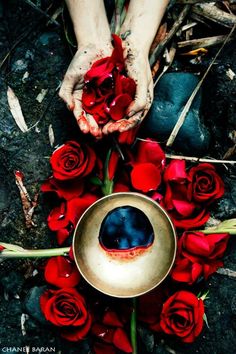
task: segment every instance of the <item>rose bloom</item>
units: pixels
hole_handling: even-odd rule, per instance
[[[226,250],[230,235],[226,233],[218,234],[212,234],[206,235],[201,232],[184,232],[178,243],[178,255],[173,269],[171,275],[172,279],[178,281],[187,283],[190,285],[197,281],[202,276],[206,279],[220,267],[223,266],[222,258]]]
[[[208,204],[219,198],[223,196],[224,192],[224,184],[222,180],[216,171],[214,166],[208,163],[202,163],[194,167],[189,170],[188,177],[190,181],[188,188],[188,193],[190,197],[195,201],[201,203],[206,203]]]
[[[188,343],[192,343],[200,333],[202,331],[203,325],[204,305],[202,300],[197,298],[193,293],[186,291],[178,291],[167,300],[163,305],[162,311],[160,317],[160,329],[167,334],[176,336],[183,342]]]
[[[57,290],[48,290],[41,295],[40,300],[40,306],[43,313],[46,319],[54,325],[60,328],[60,332],[62,337],[70,341],[78,341],[84,339],[90,329],[91,323],[91,317],[88,311],[85,300],[82,295],[79,294],[76,289],[72,288],[64,288]]]
[[[166,185],[166,192],[164,198],[161,203],[163,207],[167,210],[175,226],[180,228],[187,229],[195,228],[203,225],[209,218],[210,214],[203,205],[191,199],[191,194],[190,196],[189,190],[192,184],[189,182],[189,178],[186,169],[185,161],[179,160],[173,160],[167,167],[164,174],[164,181]]]
[[[69,141],[54,151],[50,159],[52,169],[54,178],[60,181],[70,180],[87,176],[90,172],[91,173],[95,165],[96,157],[95,152],[87,145],[83,146],[75,141]]]
[[[44,272],[44,276],[46,281],[51,284],[60,288],[75,287],[79,282],[81,277],[79,272],[74,262],[72,261],[68,258],[61,256],[57,256],[49,259],[46,264]]]
[[[86,73],[84,78],[85,84],[82,96],[82,106],[86,113],[91,114],[98,124],[103,124],[107,123],[109,119],[116,121],[125,117],[126,111],[130,103],[133,101],[136,89],[136,85],[133,79],[127,77],[125,70],[125,65],[123,53],[122,42],[118,36],[113,35],[113,41],[114,49],[111,56],[100,59],[93,63],[90,70]]]

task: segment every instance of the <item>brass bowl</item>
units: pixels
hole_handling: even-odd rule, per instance
[[[75,229],[73,240],[73,250],[76,264],[80,272],[88,283],[98,290],[108,295],[116,297],[125,298],[133,297],[141,295],[151,290],[161,283],[168,274],[174,262],[176,251],[176,236],[174,227],[169,217],[166,212],[160,205],[150,198],[138,193],[120,192],[101,198],[88,208],[81,217]],[[131,250],[125,253],[129,256],[124,257],[124,252],[118,251],[116,254],[108,252],[100,245],[98,237],[101,224],[103,220],[109,212],[115,208],[127,205],[135,207],[143,211],[146,215],[151,223],[154,230],[154,242],[143,252],[139,252],[135,254]]]

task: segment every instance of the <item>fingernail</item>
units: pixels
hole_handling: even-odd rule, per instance
[[[135,113],[135,111],[131,111],[126,115],[129,117],[133,116]]]

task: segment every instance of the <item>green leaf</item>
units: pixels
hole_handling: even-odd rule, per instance
[[[209,295],[209,290],[208,290],[204,292],[199,292],[199,295],[198,293],[197,298],[202,300],[203,301],[207,300],[208,299],[209,299],[208,293]]]
[[[204,312],[203,318],[204,322],[205,322],[207,327],[209,328],[207,329],[210,329],[207,317],[205,313]]]
[[[102,186],[103,184],[101,180],[96,176],[91,176],[93,177],[90,177],[89,181],[93,184],[97,186]]]

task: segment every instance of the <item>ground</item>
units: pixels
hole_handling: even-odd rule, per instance
[[[46,248],[55,244],[54,238],[47,228],[46,220],[49,209],[41,194],[35,216],[37,227],[27,230],[25,226],[21,203],[13,172],[21,169],[25,176],[25,183],[31,196],[38,192],[40,184],[50,174],[49,157],[55,147],[67,139],[79,134],[72,116],[58,96],[58,86],[72,57],[62,27],[47,23],[48,19],[36,12],[23,1],[9,1],[5,5],[1,0],[0,5],[0,48],[1,62],[12,47],[10,54],[1,66],[0,83],[0,169],[1,183],[0,187],[1,233],[0,241],[17,244],[29,248]],[[6,347],[20,347],[31,346],[33,353],[33,347],[55,348],[56,352],[66,354],[79,353],[84,354],[89,353],[88,343],[72,344],[62,340],[54,329],[38,322],[35,318],[29,317],[25,324],[27,334],[23,335],[21,328],[21,314],[26,313],[25,302],[32,285],[43,286],[44,282],[40,274],[32,275],[33,270],[38,266],[38,261],[16,261],[10,260],[0,262],[0,319],[0,353],[6,352]],[[141,353],[169,353],[234,354],[236,345],[236,309],[235,278],[216,274],[208,280],[209,297],[206,301],[206,310],[209,328],[205,327],[203,332],[194,344],[186,345],[165,339],[160,340],[151,333],[139,328]],[[221,158],[232,144],[228,134],[235,129],[236,95],[236,79],[231,80],[225,73],[229,68],[236,73],[236,61],[235,42],[227,44],[222,54],[217,60],[203,87],[203,105],[202,109],[206,124],[211,134],[211,144],[207,155],[216,158]],[[222,220],[236,216],[236,169],[228,166],[221,166],[220,171],[226,182],[227,190],[226,196],[219,202],[214,211],[214,216]],[[20,101],[27,125],[32,128],[26,133],[22,133],[15,123],[9,110],[6,95],[8,85],[12,88]],[[236,269],[236,243],[232,236],[225,258],[225,268]],[[50,124],[53,128],[55,139],[53,146],[50,145],[48,130]],[[48,90],[44,100],[40,103],[35,99],[42,89]]]

